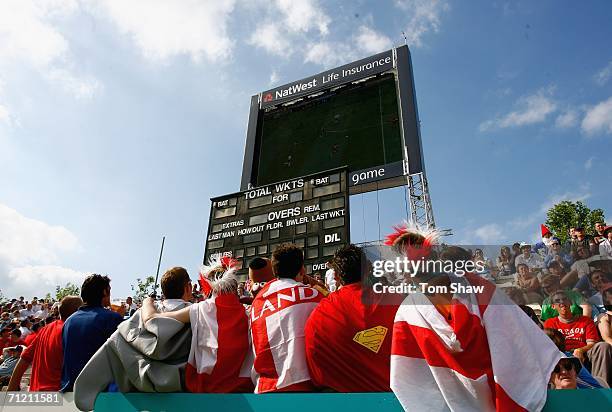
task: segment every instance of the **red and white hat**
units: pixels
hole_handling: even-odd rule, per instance
[[[543,237],[548,236],[552,236],[552,233],[546,225],[542,224],[541,225],[541,236]]]
[[[238,269],[238,262],[234,259],[228,256],[217,255],[210,258],[208,264],[200,267],[199,283],[203,293],[207,296],[211,291],[220,294],[228,292],[233,292],[237,287],[238,281],[236,277],[236,273]]]
[[[386,236],[385,244],[394,248],[397,252],[402,254],[412,260],[418,260],[422,258],[426,258],[430,255],[432,247],[437,244],[440,237],[440,232],[434,228],[425,229],[419,228],[415,223],[404,221],[402,224],[394,226],[394,232]]]

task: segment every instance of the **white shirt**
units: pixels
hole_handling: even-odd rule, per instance
[[[335,278],[335,274],[334,270],[331,268],[326,271],[325,276],[325,283],[327,287],[330,292],[333,292],[337,290],[337,286]]]
[[[32,331],[26,327],[23,327],[23,326],[18,329],[21,331],[22,335],[21,334],[21,339],[25,339],[25,337],[32,333]]]
[[[34,312],[31,310],[26,309],[22,309],[21,311],[20,309],[20,319],[22,320],[32,315],[33,315]]]
[[[176,310],[179,306],[187,304],[187,306],[191,305],[191,303],[183,300],[181,299],[165,299],[160,302],[155,302],[156,307],[157,311],[162,312],[171,312]]]
[[[599,255],[604,256],[612,258],[612,242],[608,239],[604,239],[599,245]]]
[[[526,264],[529,268],[533,269],[536,268],[541,268],[540,269],[544,267],[544,262],[542,258],[538,255],[533,253],[531,253],[529,257],[530,258],[525,258],[523,254],[520,255],[516,257],[515,261],[515,265],[517,268],[519,264]]]
[[[572,271],[576,271],[579,279],[590,273],[590,270],[589,265],[586,259],[576,260],[572,265],[570,269]]]
[[[46,319],[48,316],[48,310],[46,309],[42,310],[38,310],[33,316],[37,319]]]

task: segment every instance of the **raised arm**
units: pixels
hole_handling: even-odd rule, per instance
[[[21,387],[20,386],[21,380],[24,374],[30,365],[31,363],[24,359],[20,358],[15,367],[12,373],[9,384],[7,390],[10,391],[20,391]]]
[[[158,313],[154,305],[154,300],[149,297],[143,301],[141,309],[141,317],[144,324],[149,320],[155,318],[162,317],[171,318],[179,321],[183,323],[189,323],[190,319],[189,312],[190,308],[186,307],[177,311]]]

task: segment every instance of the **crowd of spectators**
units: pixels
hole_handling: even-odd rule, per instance
[[[490,260],[482,249],[469,250],[472,260],[482,262],[484,269],[478,273],[507,292],[553,340],[567,356],[560,361],[551,378],[550,386],[559,389],[607,387],[612,383],[612,257],[612,227],[597,223],[595,236],[586,236],[583,228],[570,228],[570,239],[564,245],[546,229],[542,241],[534,245],[525,242],[501,247],[497,256]],[[118,325],[138,311],[141,303],[128,297],[119,310],[112,311],[110,278],[94,273],[85,279],[81,288],[81,296],[67,296],[59,302],[35,297],[28,301],[22,297],[3,303],[0,318],[0,344],[2,351],[0,362],[0,383],[10,390],[19,390],[25,387],[32,391],[72,391],[75,381],[87,363],[117,329]],[[342,272],[333,279],[339,283],[338,292],[331,295],[313,317],[322,316],[319,323],[331,327],[324,333],[331,334],[335,328],[357,320],[333,315],[334,311],[354,299],[349,291],[359,292],[359,263],[354,261],[359,252],[349,249],[331,261],[330,270]],[[186,270],[178,267],[168,270],[162,279],[162,300],[155,303],[155,310],[162,313],[175,311],[187,305],[203,301],[208,297],[206,292],[192,283]],[[290,279],[298,278],[327,295],[332,291],[326,279],[329,274],[314,273],[312,277],[292,271]],[[257,290],[267,283],[237,282],[235,291],[241,303],[248,307],[253,301]],[[392,327],[393,314],[383,310],[379,315]],[[23,375],[31,368],[31,379],[23,386]],[[309,351],[321,351],[320,345],[307,346]],[[314,371],[318,366],[310,363],[309,367]],[[321,337],[322,328],[314,336]],[[388,389],[388,382],[379,387]],[[315,379],[323,380],[321,372]],[[189,316],[182,321],[189,324]]]
[[[542,224],[542,241],[532,244],[523,242],[501,247],[493,265],[489,259],[484,258],[480,249],[472,251],[472,259],[485,261],[485,269],[480,275],[494,281],[498,287],[503,288],[515,303],[520,304],[539,326],[558,331],[564,338],[563,351],[573,359],[560,361],[560,371],[555,372],[553,387],[568,389],[564,382],[572,376],[571,368],[576,362],[595,377],[595,387],[612,385],[612,334],[610,328],[612,304],[612,227],[598,221],[594,226],[594,236],[587,235],[584,228],[576,227],[569,228],[569,239],[563,243]],[[584,385],[577,387],[592,387]]]

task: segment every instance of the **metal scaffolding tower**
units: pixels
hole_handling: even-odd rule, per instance
[[[435,224],[431,202],[428,187],[427,180],[423,173],[412,174],[407,176],[408,180],[408,194],[410,206],[411,220],[418,226],[424,228],[434,228]]]

